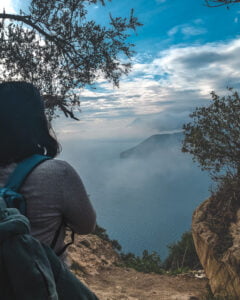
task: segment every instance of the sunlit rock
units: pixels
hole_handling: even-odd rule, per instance
[[[219,256],[216,250],[216,245],[226,242],[222,237],[211,231],[211,221],[208,213],[208,209],[211,199],[211,198],[201,204],[196,210],[193,215],[192,228],[193,237],[196,249],[201,263],[209,280],[209,283],[214,296],[225,297],[229,297],[226,299],[240,299],[240,209],[237,211],[236,222],[229,225],[229,237],[232,238],[232,245],[224,251],[223,255]]]

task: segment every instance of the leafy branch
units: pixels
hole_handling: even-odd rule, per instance
[[[74,111],[79,105],[79,91],[87,85],[92,85],[101,77],[117,86],[122,76],[128,74],[131,68],[131,58],[134,53],[133,49],[134,45],[128,42],[130,31],[135,32],[140,25],[132,9],[128,18],[110,16],[108,26],[103,26],[88,18],[88,12],[90,5],[99,3],[104,6],[107,1],[89,0],[32,0],[27,12],[20,10],[19,14],[9,14],[4,11],[0,16],[0,67],[2,71],[0,75],[0,81],[23,80],[35,84],[42,92],[46,101],[46,108],[50,117],[54,117],[56,109],[63,111],[64,115],[76,119]]]

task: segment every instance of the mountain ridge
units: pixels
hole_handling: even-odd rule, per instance
[[[183,137],[183,132],[178,132],[174,133],[155,134],[149,137],[137,145],[120,153],[120,159],[124,159],[132,157],[145,157],[154,152],[158,150],[175,144],[178,143],[180,144]]]

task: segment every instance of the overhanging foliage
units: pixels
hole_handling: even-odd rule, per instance
[[[110,16],[108,26],[103,26],[87,18],[88,10],[91,4],[98,4],[105,5],[105,0],[31,0],[28,13],[20,10],[19,14],[9,14],[4,11],[0,15],[0,81],[23,80],[35,84],[43,93],[50,119],[54,115],[56,107],[60,108],[66,116],[74,118],[73,107],[79,105],[79,99],[75,91],[92,84],[101,76],[118,86],[121,76],[128,73],[131,67],[130,59],[133,54],[133,45],[127,41],[131,30],[135,31],[137,27],[141,25],[131,10],[129,18],[116,17]]]

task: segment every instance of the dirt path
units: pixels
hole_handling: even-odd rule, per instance
[[[141,273],[129,268],[115,266],[119,261],[118,254],[114,251],[109,243],[102,240],[95,236],[90,235],[86,237],[78,237],[75,245],[70,247],[69,252],[70,264],[72,269],[79,278],[92,290],[96,293],[100,300],[191,300],[202,300],[206,292],[206,279],[201,279],[186,275],[180,275],[176,276]]]
[[[86,284],[96,293],[101,300],[151,300],[187,300],[202,299],[204,294],[206,294],[206,280],[203,279],[191,278],[180,276],[171,276],[152,274],[143,274],[131,269],[117,268],[112,268],[102,272],[97,276],[86,278],[85,279]]]

